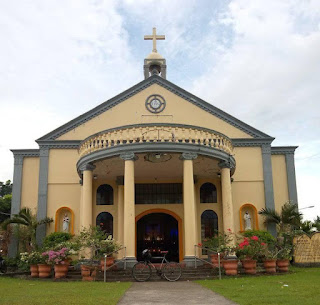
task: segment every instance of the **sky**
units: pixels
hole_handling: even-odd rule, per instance
[[[35,140],[63,124],[143,80],[143,59],[152,51],[152,41],[143,41],[143,36],[152,33],[152,28],[157,27],[157,33],[166,35],[166,40],[157,42],[157,50],[167,61],[167,79],[181,87],[254,127],[276,138],[272,145],[283,146],[298,146],[295,157],[299,207],[316,206],[302,211],[306,219],[313,220],[320,212],[320,201],[317,191],[320,181],[320,4],[319,0],[169,0],[64,0],[12,0],[0,2],[0,35],[1,39],[0,60],[0,181],[13,180],[13,157],[9,149],[38,148]]]

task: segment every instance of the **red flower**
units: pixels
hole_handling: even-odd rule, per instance
[[[230,232],[232,232],[232,230],[230,228],[226,229]]]
[[[198,243],[198,246],[201,247],[204,245],[202,243]]]
[[[267,244],[263,242],[262,241],[261,245],[264,246]]]
[[[256,236],[252,236],[251,239],[257,241],[260,239]]]

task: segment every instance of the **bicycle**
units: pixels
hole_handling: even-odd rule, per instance
[[[172,282],[180,279],[182,272],[180,264],[175,262],[170,262],[165,258],[169,251],[161,251],[161,254],[165,255],[162,257],[153,257],[156,259],[162,259],[161,264],[159,270],[151,261],[152,257],[150,251],[146,249],[142,251],[142,256],[144,260],[139,262],[134,265],[132,271],[132,275],[135,280],[139,282],[143,282],[149,280],[152,274],[152,268],[155,269],[158,276],[163,277],[167,280]]]

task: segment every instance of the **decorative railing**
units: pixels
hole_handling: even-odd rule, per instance
[[[80,143],[79,151],[80,157],[82,157],[96,151],[110,148],[116,146],[140,143],[181,143],[195,145],[201,145],[220,150],[232,155],[233,147],[231,140],[226,136],[218,132],[208,129],[193,126],[179,125],[173,125],[155,124],[153,125],[130,125],[104,131],[89,137]]]

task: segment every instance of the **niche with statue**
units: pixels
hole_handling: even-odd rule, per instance
[[[240,208],[240,231],[243,232],[249,230],[259,230],[258,221],[257,210],[254,205],[248,203],[243,205]]]
[[[74,234],[74,214],[72,210],[70,208],[66,207],[61,207],[63,208],[58,209],[56,213],[55,222],[55,231],[58,232],[62,232]]]

